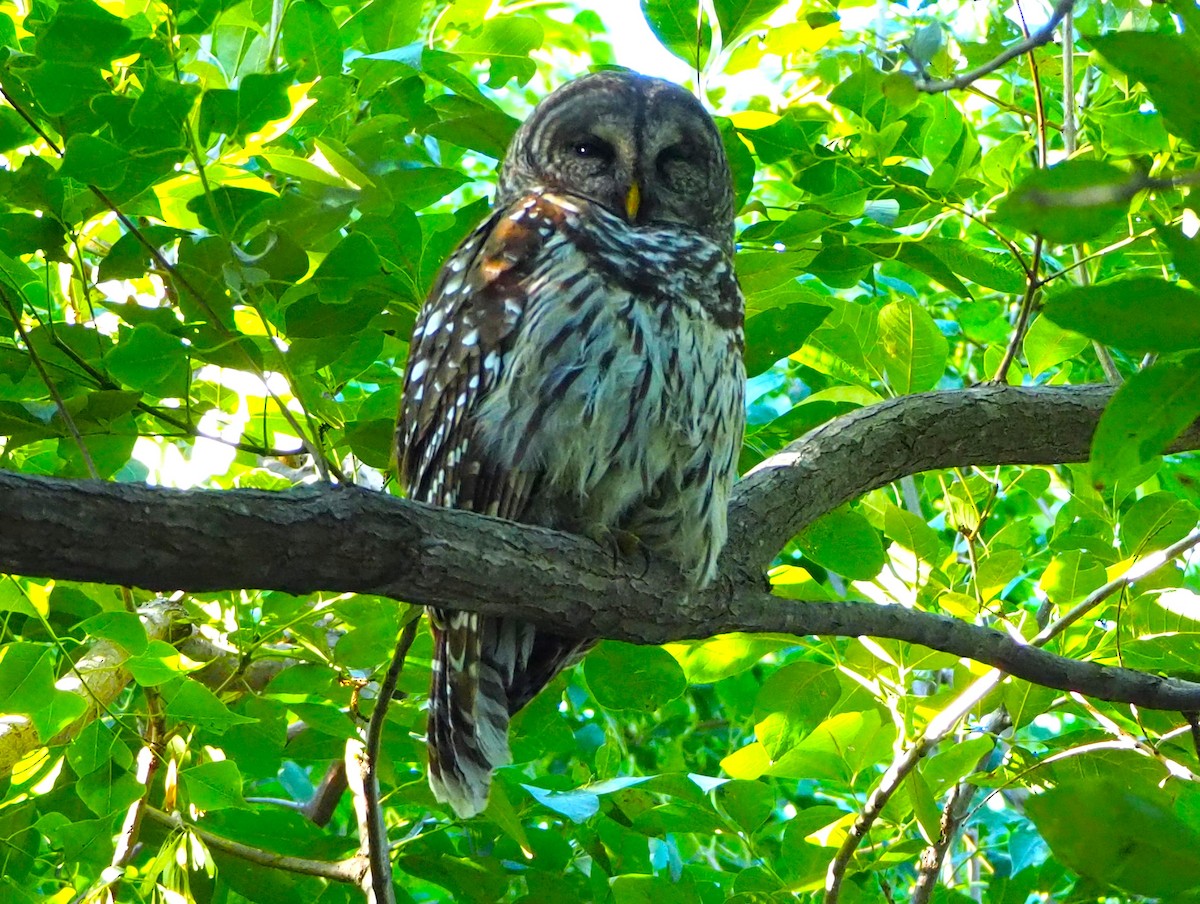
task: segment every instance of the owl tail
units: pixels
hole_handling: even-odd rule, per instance
[[[436,799],[451,806],[461,819],[474,816],[486,807],[493,769],[511,762],[508,740],[509,709],[507,689],[492,655],[484,655],[485,637],[494,621],[469,612],[432,613],[435,643],[428,722],[429,783]]]

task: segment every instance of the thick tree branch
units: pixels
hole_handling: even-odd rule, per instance
[[[841,416],[814,430],[755,468],[736,487],[730,510],[730,539],[722,559],[722,571],[729,574],[759,570],[800,529],[836,507],[902,477],[930,470],[978,465],[1077,463],[1087,460],[1095,426],[1117,387],[1105,385],[1033,388],[989,385],[958,391],[933,392],[890,400]],[[1184,433],[1171,448],[1175,450],[1200,449],[1200,422]]]
[[[795,532],[838,505],[905,475],[952,466],[1083,461],[1101,411],[1114,390],[1108,387],[1024,388],[998,386],[911,396],[882,403],[832,421],[766,462],[739,484],[731,508],[731,541],[722,562],[722,576],[711,590],[684,599],[678,592],[678,575],[659,563],[625,570],[608,551],[577,537],[348,488],[308,488],[283,494],[254,491],[190,491],[0,474],[0,571],[162,589],[201,591],[238,588],[276,589],[300,594],[323,590],[368,592],[425,604],[526,618],[565,633],[655,643],[736,631],[885,637],[909,641],[977,660],[1039,684],[1152,708],[1200,710],[1200,685],[1067,660],[1017,643],[1004,634],[939,616],[891,607],[856,604],[799,603],[772,597],[762,587],[762,569]],[[1192,427],[1176,446],[1200,448],[1200,429]]]

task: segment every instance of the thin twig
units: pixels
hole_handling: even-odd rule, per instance
[[[1007,346],[1002,360],[993,377],[993,382],[1002,383],[1007,381],[1008,372],[1025,337],[1037,304],[1041,283],[1038,277],[1041,266],[1044,241],[1040,234],[1035,236],[1029,271],[1031,275],[1021,301],[1012,336]],[[1035,104],[1035,125],[1037,141],[1037,168],[1044,169],[1048,164],[1048,141],[1046,125],[1047,121],[1043,89],[1035,54],[1029,52],[1029,59]],[[1017,5],[1027,43],[1030,38],[1020,1]],[[1068,4],[1064,13],[1070,10],[1072,4]]]
[[[57,410],[80,453],[81,458],[90,476],[94,479],[99,479],[100,475],[88,448],[55,383],[50,376],[39,354],[31,342],[23,321],[23,305],[19,310],[13,303],[6,285],[0,282],[0,299],[13,322],[32,362],[53,400]]]
[[[352,884],[358,884],[369,869],[365,856],[357,855],[338,861],[322,861],[284,855],[236,842],[209,832],[183,820],[179,814],[169,814],[152,807],[146,807],[145,816],[158,823],[172,829],[192,832],[211,848],[260,866]]]
[[[1164,754],[1145,738],[1134,735],[1108,716],[1103,713],[1083,696],[1077,693],[1070,693],[1071,699],[1089,713],[1089,714],[1104,731],[1121,740],[1144,755],[1158,761],[1171,776],[1189,781],[1200,781],[1200,777],[1188,767]]]
[[[1055,5],[1051,18],[1039,31],[1004,51],[988,62],[975,69],[950,79],[937,81],[916,80],[915,84],[918,90],[927,93],[938,93],[965,88],[975,81],[999,69],[1011,60],[1050,42],[1053,38],[1058,25],[1074,4],[1074,0],[1061,0]]]
[[[977,789],[976,785],[965,779],[956,784],[943,808],[938,837],[925,848],[921,855],[917,881],[913,889],[909,904],[927,904],[933,892],[946,855],[953,840],[969,816],[971,802]],[[980,733],[995,735],[1004,730],[1010,721],[1006,710],[1002,707],[988,714],[980,726]],[[978,771],[985,767],[992,754],[990,749],[977,763],[973,771]]]
[[[366,757],[363,790],[368,814],[367,825],[369,835],[368,856],[370,862],[371,886],[375,904],[393,904],[392,877],[388,840],[381,807],[377,772],[382,738],[387,711],[409,651],[416,636],[420,618],[418,610],[403,629],[387,672],[379,687],[375,707],[370,718],[366,741]]]
[[[1063,124],[1062,129],[1064,152],[1069,159],[1077,151],[1077,107],[1074,83],[1074,64],[1075,40],[1073,9],[1063,18],[1062,53],[1063,77]],[[1120,385],[1123,379],[1109,350],[1098,341],[1093,340],[1092,345],[1107,382]],[[1072,258],[1079,269],[1078,282],[1085,287],[1091,283],[1091,274],[1086,266],[1082,266],[1083,252],[1078,243],[1071,243]],[[1088,78],[1085,71],[1085,84]]]

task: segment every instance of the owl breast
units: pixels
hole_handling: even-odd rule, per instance
[[[488,457],[505,469],[536,483],[527,520],[596,537],[605,530],[630,531],[651,552],[674,561],[697,585],[711,578],[725,535],[725,515],[743,425],[742,300],[726,251],[710,239],[669,226],[636,228],[587,201],[547,193],[509,215],[516,226],[536,229],[552,211],[554,221],[523,280],[523,311],[499,378],[476,413],[477,434]]]

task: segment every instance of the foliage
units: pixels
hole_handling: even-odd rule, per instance
[[[891,396],[990,380],[1056,385],[1125,379],[1097,432],[1091,465],[976,469],[909,477],[825,517],[783,550],[771,574],[779,594],[802,599],[863,598],[1001,626],[1027,637],[1130,565],[1186,536],[1198,521],[1197,460],[1159,454],[1200,412],[1200,242],[1190,198],[1200,146],[1200,14],[1190,1],[1081,3],[1066,43],[1040,45],[959,91],[925,92],[918,86],[980,66],[1023,39],[1021,15],[1003,4],[833,5],[802,0],[642,0],[641,10],[662,45],[692,67],[726,136],[742,206],[737,265],[748,303],[749,424],[743,470],[834,416]],[[485,211],[496,159],[531,104],[572,73],[615,62],[628,28],[601,3],[371,0],[38,0],[0,3],[0,467],[29,474],[282,489],[318,476],[379,486],[386,481],[401,371],[416,310],[444,257]],[[488,811],[464,826],[433,801],[424,780],[423,711],[431,646],[423,628],[409,656],[384,742],[383,788],[401,901],[784,901],[819,896],[832,855],[885,768],[981,670],[940,652],[892,641],[730,636],[648,650],[606,642],[515,719],[514,765],[500,770]],[[321,829],[297,812],[357,732],[409,608],[384,599],[258,593],[187,595],[179,604],[237,670],[214,682],[130,612],[140,592],[15,577],[0,579],[0,711],[27,718],[48,743],[21,759],[0,786],[0,899],[70,901],[117,861],[119,900],[276,901],[358,899],[353,885],[265,867],[222,851],[214,837],[315,861],[355,854],[358,827],[348,798]],[[948,796],[967,777],[964,834],[952,842],[938,900],[1020,904],[1027,900],[1195,899],[1200,880],[1197,755],[1180,716],[1090,702],[1009,680],[909,774],[850,865],[843,902],[905,898]],[[1195,569],[1174,561],[1066,629],[1053,645],[1063,655],[1183,677],[1194,674],[1200,585]],[[133,683],[93,720],[70,686],[73,662],[100,641],[125,650]],[[206,835],[143,818],[138,847],[123,858],[113,848],[129,805],[143,797],[154,808],[179,811]],[[239,680],[259,661],[284,665],[262,692],[247,693]],[[156,730],[160,763],[145,789],[137,752]],[[296,555],[281,542],[244,555]],[[1002,705],[1008,725],[984,721]]]

